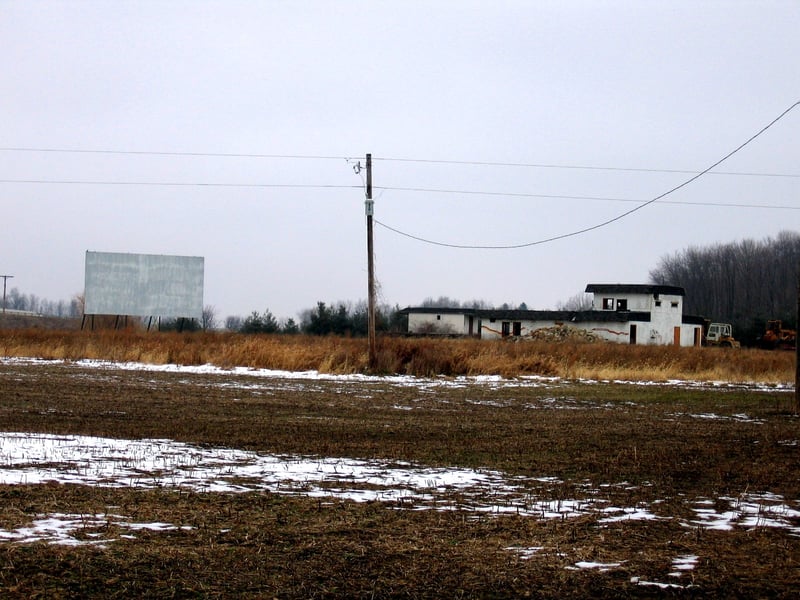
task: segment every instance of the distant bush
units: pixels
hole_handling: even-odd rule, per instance
[[[279,325],[276,319],[269,310],[265,310],[261,315],[257,311],[253,311],[243,322],[239,331],[244,334],[275,333],[279,331]]]

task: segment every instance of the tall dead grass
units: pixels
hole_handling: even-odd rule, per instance
[[[509,377],[526,375],[557,376],[574,379],[624,379],[660,381],[681,379],[790,384],[794,381],[795,357],[793,352],[764,351],[756,349],[684,348],[669,346],[633,346],[602,343],[481,341],[474,339],[386,338],[378,339],[376,372],[427,376],[486,375],[493,374]],[[312,370],[329,373],[356,373],[369,371],[366,340],[357,338],[267,335],[246,335],[227,333],[146,333],[134,330],[110,331],[59,331],[30,329],[26,330],[0,330],[0,355],[8,357],[35,357],[66,360],[89,359],[187,365],[213,364],[225,368],[237,366],[295,371]]]

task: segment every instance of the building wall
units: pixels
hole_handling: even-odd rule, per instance
[[[636,345],[673,345],[675,340],[675,328],[678,328],[679,346],[693,346],[698,338],[694,335],[701,335],[702,326],[695,325],[670,322],[669,324],[638,321],[589,321],[570,323],[561,321],[497,320],[493,323],[485,319],[481,322],[480,335],[482,339],[493,340],[502,338],[503,321],[508,322],[513,336],[513,326],[515,322],[520,323],[520,335],[524,337],[538,329],[564,325],[587,331],[606,341],[610,342],[627,344],[631,344],[631,326],[636,325]]]
[[[652,306],[651,311],[651,323],[658,332],[661,332],[665,339],[662,343],[667,344],[672,344],[674,339],[674,334],[673,332],[675,327],[682,327],[682,298],[678,296],[661,295],[658,300],[651,299]]]
[[[630,343],[629,335],[630,327],[630,322],[579,322],[571,323],[558,320],[539,321],[529,320],[504,320],[499,319],[492,323],[484,318],[481,328],[481,339],[502,339],[503,321],[508,321],[512,336],[515,322],[520,324],[520,335],[524,337],[539,329],[548,328],[564,325],[588,331],[606,341],[622,343]],[[645,329],[649,330],[650,323],[637,323],[640,335],[637,343],[647,343],[641,336]]]
[[[468,317],[460,313],[409,313],[408,326],[408,332],[418,334],[455,334],[464,335],[468,334]]]
[[[480,330],[479,337],[482,339],[500,339],[502,337],[502,319],[494,319],[482,318],[480,322]],[[523,328],[522,335],[524,335],[530,331],[530,324],[525,321],[521,321]]]
[[[672,314],[676,311],[681,316],[683,311],[683,296],[677,295],[659,294],[657,298],[653,294],[619,293],[597,293],[593,293],[593,306],[595,310],[608,310],[613,311],[620,310],[654,312],[662,312]],[[621,308],[620,300],[625,302],[625,308]]]
[[[631,343],[630,333],[631,331],[631,324],[636,325],[637,336],[636,337],[636,343],[640,345],[648,343],[644,333],[649,331],[651,323],[635,322],[585,322],[576,325],[609,342],[627,344]]]
[[[632,326],[635,326],[635,344],[640,345],[669,345],[694,346],[701,337],[702,327],[698,324],[683,324],[683,299],[682,295],[637,293],[594,293],[594,311],[615,313],[620,312],[620,320],[606,320],[571,322],[560,320],[538,320],[518,318],[506,314],[504,318],[491,319],[484,314],[473,318],[473,333],[487,340],[500,339],[506,336],[527,336],[537,329],[548,328],[563,324],[588,331],[606,341],[627,344],[631,343]],[[469,335],[469,316],[454,309],[443,312],[409,313],[409,333],[433,333],[463,335]],[[621,316],[633,317],[629,312],[645,312],[650,314],[650,321],[631,321]]]
[[[681,333],[680,346],[700,346],[702,343],[702,326],[697,324],[682,324],[681,329]]]
[[[594,309],[607,311],[620,310],[620,306],[624,306],[625,310],[650,312],[651,318],[650,323],[643,323],[637,326],[636,344],[669,345],[675,344],[675,327],[680,328],[679,339],[682,346],[693,346],[694,327],[684,326],[682,322],[683,308],[683,297],[679,295],[663,294],[655,295],[651,294],[621,293],[599,293],[595,292],[593,301]]]

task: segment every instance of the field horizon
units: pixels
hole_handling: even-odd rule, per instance
[[[499,375],[504,377],[539,376],[573,379],[666,381],[673,380],[719,381],[728,383],[753,382],[775,385],[793,385],[795,377],[795,353],[747,348],[738,349],[661,346],[633,346],[603,342],[483,340],[464,338],[427,338],[380,336],[377,341],[377,368],[369,370],[367,340],[363,338],[324,336],[265,334],[248,335],[226,332],[144,332],[136,329],[84,331],[30,329],[0,329],[0,356],[71,360],[87,359],[145,363],[194,365],[209,364],[224,368],[243,367],[293,371],[316,371],[335,374],[362,373],[426,376]]]

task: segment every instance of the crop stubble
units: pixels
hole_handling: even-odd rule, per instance
[[[497,470],[513,475],[558,478],[546,486],[551,498],[600,495],[616,506],[646,506],[663,520],[600,523],[600,514],[552,521],[522,516],[489,516],[461,510],[415,511],[380,502],[331,501],[266,493],[220,494],[168,490],[108,489],[66,485],[0,486],[0,526],[17,528],[42,513],[98,514],[110,511],[190,527],[166,532],[143,532],[134,539],[118,539],[104,548],[0,544],[0,593],[18,597],[139,596],[162,597],[485,597],[646,596],[655,593],[700,596],[791,596],[799,582],[800,540],[787,532],[767,527],[718,531],[688,526],[690,501],[769,490],[795,504],[800,495],[799,423],[787,393],[602,384],[555,384],[520,387],[484,385],[405,387],[383,382],[292,380],[90,369],[68,364],[40,365],[0,364],[0,422],[4,431],[66,433],[125,438],[167,438],[203,445],[232,447],[267,453],[371,458]],[[680,555],[698,555],[698,566],[680,578],[670,578],[671,562]],[[573,568],[581,561],[620,565],[609,570]],[[528,560],[507,548],[541,548]],[[665,589],[635,584],[641,580],[681,585]]]

